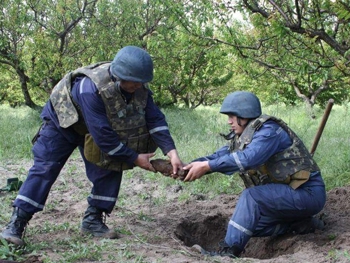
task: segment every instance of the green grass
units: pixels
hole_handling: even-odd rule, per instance
[[[10,160],[14,160],[24,158],[29,158],[31,154],[31,140],[37,131],[40,125],[41,121],[39,117],[39,113],[27,107],[11,108],[6,105],[0,105],[0,160],[5,159]]]
[[[194,110],[171,108],[163,110],[165,114],[181,158],[186,163],[198,157],[213,153],[217,149],[226,143],[218,133],[228,133],[229,129],[225,115],[219,114],[219,105],[208,107],[200,107]],[[349,104],[341,105],[334,105],[314,156],[320,167],[328,189],[348,184],[350,183],[350,152],[348,146],[350,142],[350,133],[348,129],[348,124],[344,120],[349,119]],[[40,125],[39,113],[27,107],[22,107],[14,109],[4,105],[0,105],[0,162],[12,162],[24,159],[31,159],[31,140]],[[322,118],[324,110],[314,106],[315,119],[310,118],[305,107],[301,105],[297,106],[274,105],[263,108],[263,112],[283,119],[299,136],[304,142],[306,146],[310,149]],[[226,176],[219,174],[213,174],[190,184],[183,184],[192,194],[213,192],[218,193],[237,193],[243,188],[242,183],[238,176]],[[159,180],[158,176],[149,172],[145,174],[148,180]],[[167,184],[175,182],[168,178],[163,178],[162,183]],[[126,172],[126,176],[133,176],[135,170]],[[158,149],[156,157],[164,157]],[[71,173],[75,173],[76,167],[70,167]],[[75,153],[75,158],[79,158],[79,154]],[[26,170],[19,172],[25,175]]]

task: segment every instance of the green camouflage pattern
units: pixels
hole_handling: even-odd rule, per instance
[[[314,160],[302,141],[300,139],[288,126],[285,122],[275,117],[262,114],[259,118],[251,121],[241,135],[242,136],[235,136],[230,143],[230,148],[231,152],[242,150],[251,142],[254,133],[268,120],[272,120],[278,123],[289,135],[293,141],[291,146],[282,152],[278,153],[273,156],[257,170],[242,171],[240,175],[247,187],[254,185],[264,184],[268,182],[283,183],[290,183],[293,179],[294,175],[301,171],[318,171],[320,170],[317,164]]]
[[[148,89],[145,85],[133,93],[133,97],[129,103],[127,104],[120,90],[119,81],[113,87],[109,86],[101,87],[100,92],[101,96],[106,106],[107,114],[113,128],[119,136],[119,139],[128,147],[133,149],[139,153],[146,153],[155,151],[155,146],[151,139],[146,123],[145,114],[144,110],[147,103],[148,93]]]
[[[78,122],[79,118],[78,112],[72,100],[71,95],[71,78],[72,74],[68,73],[54,88],[50,96],[50,100],[58,117],[59,123],[62,128],[67,128]]]
[[[59,123],[62,128],[67,128],[71,126],[79,121],[79,112],[76,105],[73,100],[71,96],[72,83],[76,77],[85,75],[88,76],[87,73],[92,74],[89,76],[95,84],[101,81],[101,85],[105,85],[111,81],[109,75],[108,70],[110,63],[108,62],[101,62],[94,64],[88,66],[79,68],[74,71],[67,74],[57,83],[52,92],[50,96],[50,100],[58,117]],[[102,69],[99,72],[92,70],[96,68]],[[105,74],[99,75],[102,71],[103,68]]]

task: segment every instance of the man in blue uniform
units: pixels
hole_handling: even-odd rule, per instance
[[[183,168],[189,171],[184,181],[192,181],[212,172],[220,172],[228,175],[238,172],[245,184],[246,189],[242,192],[228,225],[225,239],[219,243],[219,249],[215,251],[208,251],[202,250],[203,255],[239,257],[251,237],[273,236],[288,233],[306,234],[324,227],[323,221],[314,216],[322,210],[325,204],[326,198],[325,186],[319,168],[300,139],[283,121],[272,116],[262,114],[260,101],[254,94],[244,91],[238,91],[230,94],[224,99],[220,112],[227,115],[232,132],[225,137],[230,141],[229,145],[221,148],[213,154],[209,156],[198,158]]]
[[[133,46],[126,46],[119,51],[111,63],[102,62],[78,69],[66,75],[55,87],[41,114],[43,124],[33,143],[34,163],[13,204],[14,210],[10,221],[1,234],[3,238],[10,242],[20,246],[24,245],[23,232],[28,222],[35,213],[43,210],[47,197],[52,186],[70,155],[78,147],[85,164],[87,176],[93,185],[91,192],[87,199],[88,207],[82,220],[81,231],[99,237],[116,238],[118,234],[108,228],[104,221],[104,214],[110,214],[116,203],[122,178],[122,171],[137,166],[150,171],[155,171],[149,160],[158,146],[170,159],[175,174],[183,165],[179,157],[172,138],[164,115],[154,103],[151,92],[146,84],[153,79],[153,63],[149,54],[143,49]]]

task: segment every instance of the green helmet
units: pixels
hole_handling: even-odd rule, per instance
[[[112,74],[120,79],[128,81],[138,82],[145,83],[150,82],[153,78],[153,62],[149,54],[144,50],[138,47],[134,46],[126,46],[119,51],[116,55],[110,66],[110,70]]]
[[[237,92],[230,93],[224,100],[221,107],[220,113],[225,114],[231,114],[241,118],[257,118],[262,114],[260,102],[256,95],[250,92],[244,91],[235,91]]]

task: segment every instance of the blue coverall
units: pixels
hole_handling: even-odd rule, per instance
[[[64,128],[60,127],[56,113],[49,100],[44,107],[41,116],[44,124],[41,129],[38,137],[33,146],[32,150],[34,157],[34,164],[30,169],[27,178],[23,184],[14,202],[14,206],[22,209],[28,213],[33,214],[43,209],[50,190],[64,165],[77,146],[85,163],[86,173],[88,178],[93,184],[91,193],[88,197],[88,201],[89,205],[96,207],[109,214],[113,209],[117,200],[122,178],[122,172],[107,170],[101,168],[86,160],[83,153],[84,141],[84,136],[77,133],[72,127]],[[105,107],[101,97],[94,83],[87,77],[78,77],[72,85],[72,96],[74,100],[79,106],[89,132],[100,149],[114,159],[132,164],[137,158],[138,154],[134,151],[121,143],[118,136],[111,126],[107,117]],[[155,142],[164,154],[175,148],[174,142],[170,134],[166,120],[164,115],[154,103],[151,91],[149,91],[147,104],[145,110],[145,115],[148,129]],[[128,101],[132,98],[132,94],[122,91],[124,97]]]
[[[265,185],[257,186],[245,189],[241,194],[228,225],[225,241],[228,246],[235,246],[243,251],[245,246],[251,237],[256,236],[269,236],[278,235],[286,233],[292,223],[299,220],[309,218],[318,213],[323,209],[326,199],[326,195],[325,186],[320,171],[312,171],[310,179],[295,190],[286,184],[280,184],[270,183]],[[292,144],[292,140],[289,136],[286,131],[275,122],[270,120],[264,123],[262,127],[254,133],[252,141],[242,151],[230,152],[228,146],[224,146],[211,155],[197,159],[195,161],[200,161],[209,160],[209,165],[212,172],[219,172],[230,175],[236,172],[244,170],[255,169],[266,162],[271,156],[286,149]]]

